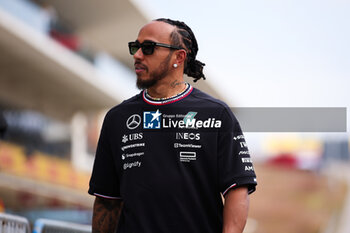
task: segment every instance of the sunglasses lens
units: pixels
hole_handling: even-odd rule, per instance
[[[138,42],[129,42],[128,44],[129,48],[129,52],[132,56],[133,55],[141,48],[144,55],[149,55],[153,54],[155,46],[155,43],[149,42],[145,42],[141,44]]]
[[[154,45],[152,44],[147,43],[143,43],[142,46],[142,51],[144,55],[149,55],[153,54],[154,50]]]
[[[133,42],[130,42],[129,45],[129,51],[131,55],[133,55],[137,52],[140,47],[137,43]]]

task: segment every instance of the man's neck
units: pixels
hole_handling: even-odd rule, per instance
[[[148,94],[152,97],[155,98],[168,98],[176,95],[180,93],[185,89],[186,85],[185,81],[183,79],[176,79],[169,82],[161,82],[152,87],[147,89]]]

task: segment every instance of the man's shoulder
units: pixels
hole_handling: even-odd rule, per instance
[[[196,88],[194,88],[192,95],[193,99],[197,101],[205,106],[211,107],[226,108],[228,107],[226,103],[223,101],[208,94]]]
[[[136,104],[140,103],[140,100],[142,100],[142,91],[137,94],[133,96],[128,99],[125,100],[120,104],[116,106],[121,106],[121,107],[130,105],[131,104]]]
[[[141,94],[142,93],[138,93],[130,98],[125,100],[119,104],[111,108],[107,113],[107,115],[112,115],[119,112],[125,112],[130,106],[140,104]]]
[[[197,89],[194,89],[193,94],[193,98],[197,99],[198,102],[197,105],[203,107],[204,110],[210,113],[216,112],[219,115],[217,119],[219,118],[225,120],[225,122],[233,122],[233,124],[239,124],[237,119],[231,108],[223,101],[219,99],[215,98],[208,94],[204,92]],[[240,128],[239,131],[240,133]]]

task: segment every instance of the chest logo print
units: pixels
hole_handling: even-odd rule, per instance
[[[197,113],[198,112],[188,112],[187,115],[186,114],[183,120],[185,123],[186,125],[189,121],[190,122],[194,119],[196,118],[194,118]]]
[[[128,138],[125,134],[122,139],[123,144],[124,143],[128,142]]]
[[[181,151],[180,154],[180,161],[183,162],[188,162],[195,161],[197,158],[196,152],[185,151]]]
[[[127,120],[126,123],[127,128],[133,130],[131,129],[136,129],[141,123],[141,119],[140,115],[136,114],[131,115]]]
[[[160,129],[161,127],[161,117],[162,113],[159,112],[159,110],[155,111],[144,112],[143,118],[144,116],[144,129]]]

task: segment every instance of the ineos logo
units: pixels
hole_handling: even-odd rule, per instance
[[[132,115],[127,119],[126,124],[127,128],[132,130],[133,129],[137,128],[141,123],[141,117],[137,114],[133,114],[135,115]]]
[[[178,133],[177,131],[176,135],[176,139],[192,140],[200,140],[200,133]]]

